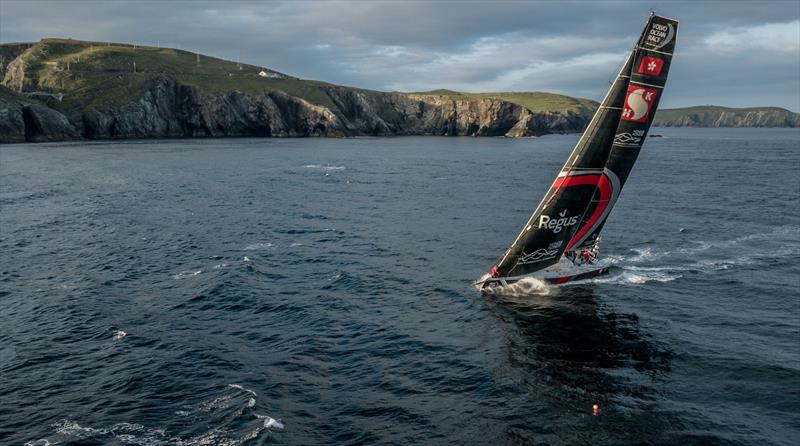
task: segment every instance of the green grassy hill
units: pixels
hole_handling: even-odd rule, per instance
[[[224,60],[175,49],[137,46],[113,43],[81,41],[65,39],[44,39],[34,43],[15,60],[7,65],[3,74],[3,84],[16,91],[43,91],[65,93],[64,102],[58,107],[67,111],[77,108],[93,107],[101,103],[117,106],[123,105],[137,98],[148,80],[154,75],[165,74],[172,76],[185,85],[195,86],[208,93],[236,90],[253,93],[269,90],[279,90],[318,105],[332,106],[330,100],[320,87],[332,85],[325,82],[299,79],[266,68]],[[271,77],[263,77],[258,74],[263,70]]]

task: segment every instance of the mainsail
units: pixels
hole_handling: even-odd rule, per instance
[[[637,158],[655,114],[668,73],[676,38],[678,24],[675,20],[651,14],[637,43],[558,176],[512,245],[508,248],[492,271],[494,277],[513,278],[527,275],[557,263],[565,252],[593,247],[606,220]]]

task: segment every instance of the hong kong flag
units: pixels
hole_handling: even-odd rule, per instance
[[[660,73],[665,62],[660,58],[648,56],[644,56],[642,59],[638,68],[638,73],[640,73],[654,76],[658,76]]]
[[[646,88],[636,85],[630,85],[628,88],[624,106],[621,117],[624,120],[636,122],[645,122],[648,118],[650,109],[657,96],[658,90]]]

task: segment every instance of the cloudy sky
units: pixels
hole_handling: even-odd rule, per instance
[[[464,91],[547,91],[599,100],[640,32],[649,9],[681,21],[677,48],[668,88],[662,104],[667,107],[709,104],[732,106],[774,105],[800,112],[800,0],[756,1],[513,1],[428,2],[418,1],[273,1],[68,1],[0,0],[0,42],[33,41],[46,36],[179,47],[268,67],[294,76],[380,90],[419,91],[442,88]]]

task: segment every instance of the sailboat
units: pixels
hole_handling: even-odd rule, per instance
[[[648,133],[664,89],[674,50],[678,27],[678,21],[651,13],[642,33],[590,122],[555,180],[511,246],[504,252],[487,277],[476,284],[482,289],[508,285],[528,277],[536,278],[552,284],[560,284],[594,277],[609,273],[609,268],[598,261],[600,233],[632,169]]]

